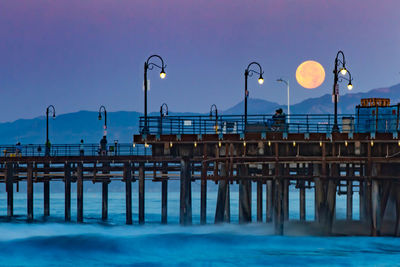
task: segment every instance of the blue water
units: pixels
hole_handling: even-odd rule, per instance
[[[193,192],[193,227],[179,227],[179,193],[170,192],[168,203],[169,226],[159,225],[161,204],[159,193],[146,192],[146,225],[142,226],[137,225],[137,193],[133,195],[133,211],[134,225],[129,226],[125,225],[125,205],[124,192],[109,192],[109,222],[101,223],[101,202],[100,193],[84,193],[84,224],[63,223],[64,209],[64,193],[51,193],[51,217],[44,221],[42,217],[43,198],[39,192],[35,196],[35,223],[26,223],[26,192],[15,193],[15,218],[9,223],[6,218],[6,197],[2,189],[0,195],[0,266],[19,266],[23,265],[36,266],[52,265],[61,266],[113,266],[132,265],[153,266],[164,265],[224,266],[307,265],[400,266],[400,239],[384,237],[377,238],[365,237],[321,237],[305,236],[301,231],[291,236],[274,236],[272,224],[261,224],[237,225],[238,192],[231,191],[231,206],[232,224],[212,225],[215,207],[216,192],[208,192],[208,226],[198,226],[199,220],[200,192]],[[298,219],[298,195],[293,189],[290,194],[290,218]],[[307,191],[307,220],[313,220],[313,191]],[[345,217],[344,199],[338,197],[338,209],[336,217],[341,218]],[[76,195],[74,192],[72,206],[72,220],[76,220]],[[253,194],[253,214],[255,215],[255,194]],[[355,216],[359,216],[355,205]]]

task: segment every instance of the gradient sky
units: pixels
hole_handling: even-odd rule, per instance
[[[260,87],[254,77],[249,81],[250,97],[285,103],[286,93],[284,85],[276,82],[277,78],[282,77],[291,80],[292,103],[331,92],[333,78],[332,70],[336,52],[341,48],[345,53],[347,62],[354,78],[354,92],[365,91],[375,88],[389,86],[400,82],[400,0],[227,0],[173,0],[0,0],[0,90],[1,96],[0,121],[10,121],[20,118],[30,118],[43,115],[48,104],[54,104],[58,114],[84,110],[98,110],[100,105],[105,105],[108,111],[127,110],[143,111],[143,65],[148,56],[154,53],[162,55],[167,65],[167,79],[161,80],[158,75],[159,71],[150,71],[151,89],[149,93],[149,110],[158,111],[161,104],[166,101],[171,111],[207,112],[214,102],[221,111],[243,100],[244,70],[251,61],[256,60],[263,66],[265,83]],[[322,86],[314,90],[307,90],[298,85],[295,78],[296,68],[303,60],[316,60],[324,66],[327,76]]]

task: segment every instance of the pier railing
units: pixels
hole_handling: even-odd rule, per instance
[[[334,116],[329,114],[324,114],[320,115],[316,114],[296,115],[277,117],[273,115],[248,115],[247,120],[247,125],[245,125],[245,120],[243,115],[224,115],[216,117],[203,115],[204,116],[147,116],[147,123],[145,123],[144,117],[140,117],[140,133],[157,134],[220,134],[254,132],[277,132],[300,133],[331,133],[334,123]],[[338,116],[338,126],[340,132],[397,132],[399,129],[399,122],[397,117],[390,114],[372,117],[368,114],[354,115],[342,114]]]
[[[51,156],[96,156],[100,155],[109,156],[128,156],[151,155],[151,147],[146,147],[140,144],[122,144],[117,143],[117,144],[112,143],[107,145],[106,150],[102,151],[100,148],[99,144],[86,144],[82,145],[78,144],[59,144],[51,145],[47,155]],[[27,145],[0,145],[1,156],[8,157],[35,156],[46,156],[47,153],[45,144],[29,144]]]

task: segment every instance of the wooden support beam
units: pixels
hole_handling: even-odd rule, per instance
[[[130,162],[125,162],[124,165],[124,169],[123,173],[125,185],[126,197],[126,224],[129,224],[128,225],[132,224],[132,167]],[[143,208],[143,214],[140,213],[140,207],[139,210],[139,223],[142,224],[144,223],[144,205]],[[143,166],[142,164],[139,168],[139,173],[143,172]],[[142,215],[143,216],[142,221],[140,215]],[[139,180],[140,182],[140,178],[139,176]]]
[[[191,168],[190,159],[187,157],[182,157],[181,160],[180,183],[180,224],[184,225],[188,225],[192,224],[192,218],[191,183]]]
[[[346,198],[346,219],[347,221],[351,221],[353,218],[353,181],[349,180],[347,180],[346,183],[347,183]],[[346,176],[354,176],[354,164],[346,164]]]
[[[284,179],[283,182],[283,205],[284,217],[284,221],[287,221],[289,218],[289,190],[290,180],[286,179]],[[286,167],[285,169],[288,169],[288,163]],[[286,170],[285,172],[287,173]]]
[[[28,222],[33,221],[33,164],[32,162],[28,162],[27,165],[27,220],[30,221]]]
[[[218,190],[216,206],[215,219],[215,223],[220,223],[224,222],[225,209],[226,205],[227,185],[227,180],[220,180],[218,186]],[[220,163],[220,176],[225,177],[226,177],[226,164],[224,163]]]
[[[108,219],[108,187],[109,181],[107,178],[107,181],[103,181],[102,184],[102,220],[105,221]],[[110,164],[109,162],[105,162],[101,164],[103,169],[102,173],[106,175],[109,174]]]
[[[228,181],[227,186],[226,194],[225,207],[224,218],[224,222],[229,223],[230,223],[230,185]]]
[[[300,181],[301,184],[299,192],[299,201],[300,217],[300,221],[305,221],[306,219],[306,196],[305,183],[304,181]]]
[[[163,169],[162,173],[163,175],[163,179],[161,183],[162,189],[162,194],[161,201],[162,199],[161,212],[161,223],[163,224],[167,224],[167,208],[168,190],[168,181],[166,177],[168,174],[168,164],[169,163],[165,162],[163,164]]]
[[[44,216],[50,216],[50,182],[48,177],[46,176],[43,183],[43,190],[44,208]],[[49,167],[50,167],[49,163],[44,163],[44,174],[47,175],[49,174]]]
[[[327,210],[325,212],[325,216],[326,216],[324,225],[326,233],[330,235],[332,233],[332,229],[333,223],[335,217],[336,197],[337,183],[334,179],[329,179],[327,187],[326,201],[326,205],[325,206]]]
[[[5,170],[6,177],[6,181],[7,201],[7,215],[8,217],[12,217],[14,215],[13,212],[14,211],[13,209],[14,205],[13,200],[14,200],[13,195],[14,171],[14,163],[7,162],[5,165],[6,171]]]
[[[263,209],[262,205],[263,201],[263,185],[262,181],[257,181],[257,222],[262,222],[263,220]]]
[[[364,222],[366,219],[366,213],[365,196],[365,190],[367,182],[365,181],[361,181],[360,179],[359,184],[359,217],[360,221]]]
[[[313,163],[313,176],[317,178],[314,178],[314,219],[317,223],[319,220],[319,206],[321,202],[321,194],[323,194],[323,190],[321,193],[320,176],[320,165],[315,163]]]
[[[266,189],[267,193],[266,198],[266,222],[272,222],[273,216],[273,211],[274,203],[273,205],[274,187],[273,189],[274,184],[272,180],[267,180],[266,185]]]
[[[381,217],[381,189],[380,182],[375,179],[372,180],[371,193],[371,235],[374,236],[380,236],[382,218]]]
[[[138,195],[139,199],[138,198],[139,206],[138,204],[139,211],[138,209],[139,224],[144,224],[145,222],[145,168],[144,163],[140,163],[139,166],[139,191]]]
[[[83,222],[83,166],[82,162],[79,162],[77,165],[77,222]]]
[[[201,179],[201,194],[200,213],[200,223],[202,224],[206,224],[206,220],[207,200],[207,173],[208,163],[204,161],[202,162]]]
[[[394,236],[396,237],[400,237],[400,194],[395,194],[395,200],[396,214],[396,218]],[[398,182],[393,182],[394,191],[395,189],[397,193],[398,192],[400,191],[400,183]]]
[[[248,223],[252,221],[251,208],[251,181],[249,180],[240,180],[239,183],[239,223]],[[239,176],[240,175],[242,175],[247,176],[248,174],[248,166],[247,166],[243,164],[238,167]]]
[[[65,221],[70,221],[71,219],[71,164],[67,162],[64,166],[65,170],[63,171],[65,172],[64,176],[65,196]]]
[[[108,218],[108,186],[109,182],[107,181],[103,181],[102,184],[102,221],[106,221]]]
[[[284,222],[283,201],[283,182],[279,178],[275,178],[274,181],[274,195],[275,193],[274,200],[274,224],[275,234],[278,235],[283,235],[284,231]],[[275,168],[279,169],[279,166]]]

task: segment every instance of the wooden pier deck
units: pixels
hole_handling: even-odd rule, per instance
[[[65,221],[71,221],[71,183],[77,183],[77,222],[83,222],[85,217],[83,203],[84,192],[83,188],[84,180],[102,184],[102,220],[108,220],[108,183],[113,182],[125,182],[126,216],[126,224],[132,224],[132,201],[138,201],[138,223],[145,224],[145,184],[151,182],[160,182],[161,203],[161,223],[168,223],[168,184],[170,179],[180,179],[180,224],[189,226],[192,222],[192,182],[198,180],[201,184],[200,223],[206,224],[207,181],[214,181],[218,189],[215,217],[215,223],[230,222],[230,185],[236,182],[239,186],[239,223],[249,223],[252,219],[251,209],[252,187],[256,186],[257,206],[257,222],[274,223],[275,234],[284,234],[289,218],[289,186],[294,184],[299,194],[299,217],[296,223],[311,224],[305,221],[306,207],[306,189],[313,189],[315,202],[315,219],[312,225],[317,225],[324,235],[336,234],[333,225],[338,223],[335,218],[336,198],[338,194],[346,195],[346,222],[342,222],[343,226],[356,224],[369,230],[361,234],[400,236],[400,144],[396,133],[335,133],[331,134],[319,133],[290,133],[274,132],[268,133],[225,134],[146,134],[134,136],[134,144],[149,147],[153,153],[146,155],[89,155],[85,156],[73,155],[0,157],[0,182],[6,183],[7,203],[7,216],[13,216],[13,188],[21,181],[27,182],[27,220],[33,220],[33,183],[43,183],[44,205],[44,216],[50,216],[50,183],[56,180],[63,181],[65,185]],[[353,221],[353,194],[359,193],[360,220]],[[137,181],[138,199],[132,200],[132,185]]]

